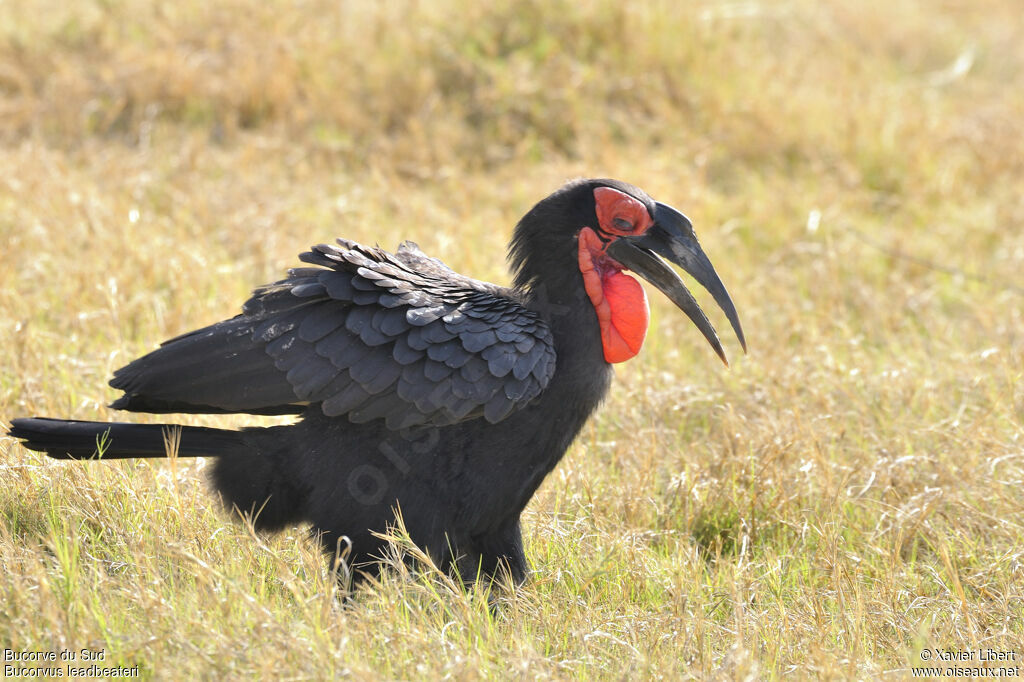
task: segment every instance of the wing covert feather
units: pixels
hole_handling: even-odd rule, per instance
[[[460,275],[407,241],[393,254],[339,238],[337,245],[319,245],[299,257],[306,265],[290,270],[287,278],[256,289],[238,317],[180,336],[115,372],[111,385],[126,392],[113,406],[131,410],[197,412],[297,413],[314,403],[328,416],[346,415],[356,424],[380,419],[391,429],[427,424],[441,426],[480,416],[495,423],[533,400],[545,389],[555,370],[555,354],[550,329],[539,316],[522,305],[511,291]]]

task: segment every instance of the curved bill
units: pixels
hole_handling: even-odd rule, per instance
[[[683,269],[708,291],[726,315],[744,351],[747,350],[744,334],[733,302],[710,261],[699,245],[691,223],[682,213],[662,203],[657,203],[653,224],[644,234],[634,237],[620,237],[609,244],[606,251],[611,257],[655,286],[683,311],[699,329],[722,360],[727,365],[729,364],[715,329],[675,271],[657,256],[662,256]]]

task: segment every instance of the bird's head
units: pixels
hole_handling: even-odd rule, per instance
[[[527,288],[552,285],[547,281],[553,272],[569,270],[574,262],[584,289],[597,314],[606,361],[619,363],[637,354],[646,333],[648,317],[647,300],[640,284],[623,271],[632,271],[660,290],[690,318],[724,362],[728,363],[717,333],[679,276],[664,260],[679,266],[710,292],[727,317],[745,352],[745,340],[735,307],[723,283],[700,246],[689,218],[670,206],[655,201],[639,188],[614,179],[574,180],[537,204],[518,224],[510,247],[510,259],[516,271],[516,286]]]

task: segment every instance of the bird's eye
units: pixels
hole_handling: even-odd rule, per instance
[[[621,217],[615,217],[612,222],[615,227],[620,230],[626,232],[631,232],[635,229],[633,223],[626,219]]]

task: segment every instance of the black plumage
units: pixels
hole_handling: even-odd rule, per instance
[[[155,404],[173,406],[174,412],[247,412],[257,414],[303,412],[306,403],[322,403],[326,416],[348,415],[357,424],[400,410],[403,424],[448,425],[472,415],[487,415],[487,404],[497,395],[512,395],[510,409],[533,400],[544,389],[555,370],[555,355],[550,330],[535,313],[524,307],[518,293],[459,275],[406,241],[394,254],[341,239],[338,246],[321,244],[299,258],[331,270],[294,269],[289,278],[259,289],[243,307],[243,315],[173,339],[155,351],[116,371],[110,385],[126,392],[112,407],[155,412]],[[408,401],[397,386],[405,365],[421,363],[426,380],[435,385],[429,393]],[[437,384],[463,366],[471,368],[477,390],[469,396],[438,389]],[[481,314],[498,313],[501,333],[527,347],[541,346],[540,358],[499,341],[494,329],[467,312],[478,309]],[[525,389],[506,377],[519,364],[519,379],[530,376]],[[244,377],[243,389],[228,377]]]
[[[502,565],[518,580],[527,570],[518,526],[521,510],[605,394],[611,375],[597,315],[584,285],[576,245],[581,229],[594,228],[621,252],[621,261],[601,260],[608,267],[631,267],[677,301],[686,299],[652,260],[656,251],[690,270],[693,265],[666,246],[674,238],[692,248],[685,218],[631,186],[607,179],[572,182],[533,208],[518,224],[509,254],[517,277],[510,289],[461,276],[408,241],[392,253],[339,238],[336,245],[320,244],[299,257],[307,265],[290,270],[288,278],[256,289],[238,316],[177,337],[115,372],[110,384],[124,393],[111,407],[141,412],[291,414],[302,416],[292,425],[236,431],[183,426],[180,456],[218,456],[212,479],[228,505],[255,515],[257,527],[272,529],[303,520],[310,521],[330,553],[344,535],[352,542],[351,563],[371,572],[382,543],[373,533],[384,531],[399,507],[411,536],[442,565],[459,565],[464,575],[492,574]],[[10,433],[54,457],[86,458],[94,455],[96,436],[110,429],[107,458],[160,456],[163,452],[162,426],[17,418]],[[617,199],[648,213],[648,231],[632,235],[605,234],[598,204],[599,187],[614,189]],[[734,310],[709,263],[694,273],[722,305],[743,341]],[[680,303],[721,354],[719,342],[691,310]]]

